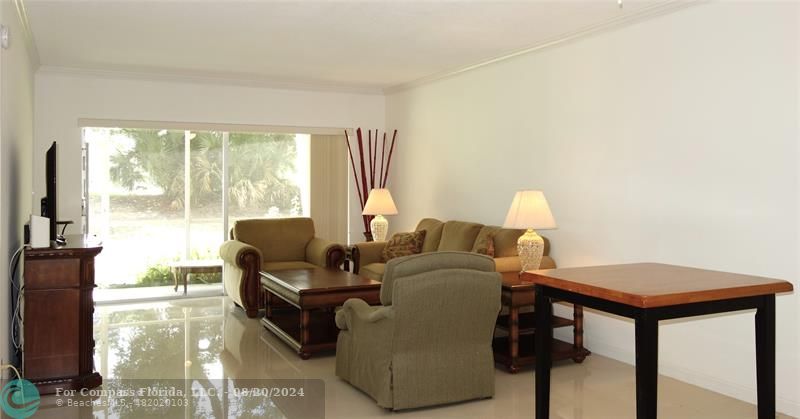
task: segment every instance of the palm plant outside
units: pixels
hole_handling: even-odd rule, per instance
[[[293,171],[297,151],[293,134],[230,133],[229,138],[229,161],[236,163],[230,165],[229,182],[229,196],[232,204],[241,209],[266,209],[277,206],[281,213],[302,213],[299,188],[288,179],[287,174]],[[185,140],[183,131],[167,131],[136,129],[120,129],[122,133],[135,141],[133,147],[111,156],[111,180],[131,191],[140,183],[151,183],[163,189],[160,204],[173,208],[182,208],[184,197],[184,152]],[[192,207],[201,208],[206,205],[217,204],[222,193],[222,132],[196,132],[196,137],[191,140],[191,160],[190,174]]]

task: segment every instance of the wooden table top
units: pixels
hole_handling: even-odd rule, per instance
[[[523,272],[522,280],[568,291],[642,308],[647,308],[735,298],[788,292],[793,290],[792,284],[783,280],[655,263],[628,264],[554,269]]]
[[[305,268],[299,269],[278,270],[260,273],[262,281],[268,280],[276,283],[298,294],[328,293],[346,290],[369,289],[380,289],[381,283],[349,272],[330,268]]]

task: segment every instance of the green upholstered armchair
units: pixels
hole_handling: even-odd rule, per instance
[[[260,284],[260,271],[300,268],[317,266],[338,268],[344,259],[345,251],[343,246],[316,237],[312,218],[284,218],[282,219],[249,219],[236,221],[231,231],[230,238],[220,248],[220,256],[223,261],[223,281],[226,292],[236,304],[244,309],[249,317],[256,317],[259,309],[263,307],[262,290]]]
[[[492,345],[495,322],[500,309],[501,275],[495,271],[494,261],[488,256],[464,252],[436,252],[393,259],[387,262],[380,293],[382,306],[371,307],[361,299],[348,299],[336,316],[336,324],[341,330],[338,336],[336,359],[336,374],[375,399],[379,406],[397,410],[494,396],[494,363]]]

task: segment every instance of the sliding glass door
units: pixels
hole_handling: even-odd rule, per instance
[[[309,180],[309,136],[302,134],[276,134],[230,133],[228,138],[227,157],[229,173],[227,209],[229,223],[242,218],[267,217],[277,218],[303,215],[309,216],[309,205],[307,198],[310,189]]]
[[[107,299],[130,299],[136,294],[146,297],[171,296],[174,281],[169,265],[190,260],[217,260],[219,246],[227,237],[228,226],[237,219],[255,217],[309,216],[309,136],[301,134],[257,133],[154,129],[100,128],[83,128],[83,138],[88,147],[88,233],[100,237],[105,247],[96,262],[96,280],[101,289],[126,289]],[[205,291],[221,293],[220,274],[198,274],[190,278],[189,294]],[[143,292],[142,287],[161,287]]]

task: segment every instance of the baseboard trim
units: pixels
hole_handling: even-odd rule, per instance
[[[712,391],[750,403],[755,405],[755,399],[756,390],[755,386],[743,386],[739,384],[704,374],[669,363],[659,362],[659,374],[672,378]],[[591,350],[593,354],[601,355],[627,364],[632,365],[635,358],[632,342],[630,347],[623,347],[593,336],[586,336],[586,343],[587,349]],[[777,412],[800,418],[800,402],[779,396],[775,398]]]

